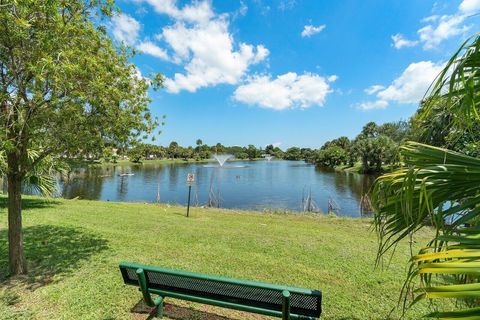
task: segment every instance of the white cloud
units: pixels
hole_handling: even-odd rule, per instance
[[[434,15],[423,18],[420,21],[426,25],[417,30],[418,40],[410,40],[406,39],[400,34],[392,35],[393,45],[397,48],[416,46],[419,42],[423,44],[423,48],[426,50],[437,48],[442,42],[450,38],[463,34],[469,30],[472,26],[465,23],[468,16],[480,12],[480,0],[463,0],[455,13],[448,15]]]
[[[358,109],[366,111],[376,109],[385,109],[388,105],[389,104],[387,101],[381,100],[376,100],[378,101],[364,102],[356,105],[356,106]]]
[[[480,9],[480,0],[463,0],[459,7],[460,11],[464,13],[465,14],[474,14],[479,13]]]
[[[436,77],[444,67],[444,63],[434,63],[430,61],[421,61],[416,63],[411,63],[398,78],[393,81],[392,84],[385,89],[378,92],[376,96],[382,100],[393,101],[400,103],[419,103],[425,94],[427,90]]]
[[[147,9],[143,7],[140,7],[135,10],[135,14],[139,16],[143,16],[148,13],[148,10]]]
[[[257,45],[256,50],[257,51],[255,57],[253,61],[253,63],[257,63],[262,61],[268,57],[269,53],[270,53],[268,49],[262,45]]]
[[[233,37],[228,33],[228,22],[223,18],[218,18],[206,24],[189,27],[182,23],[177,23],[172,26],[163,29],[163,36],[165,40],[174,51],[174,58],[181,63],[185,63],[185,73],[176,73],[173,78],[165,79],[165,86],[169,92],[176,93],[182,90],[193,92],[200,88],[223,83],[232,84],[238,83],[245,73],[250,65],[264,60],[268,55],[268,50],[261,45],[255,46],[243,43],[239,44],[238,50],[234,49]]]
[[[423,47],[426,49],[431,49],[437,47],[440,43],[449,38],[463,33],[467,31],[470,27],[463,24],[466,16],[462,15],[444,15],[437,19],[436,24],[430,24],[418,30],[417,32],[419,35],[420,41],[424,43]]]
[[[188,5],[178,8],[175,1],[169,0],[136,0],[150,3],[157,13],[165,14],[174,20],[174,23],[163,28],[161,33],[154,38],[157,40],[163,42],[168,49],[168,53],[150,42],[147,47],[142,48],[148,53],[165,59],[168,55],[176,63],[184,67],[184,72],[177,72],[172,77],[166,78],[164,83],[167,90],[172,93],[177,93],[183,90],[194,92],[200,88],[221,84],[237,84],[246,74],[250,66],[266,59],[270,51],[262,45],[255,46],[247,43],[237,43],[234,39],[233,35],[229,32],[230,18],[228,14],[215,15],[209,1],[195,1]]]
[[[144,80],[148,83],[146,84],[151,84],[151,79],[146,76],[143,75],[141,71],[138,67],[135,67],[132,71],[131,77],[138,80]]]
[[[371,95],[385,88],[383,85],[373,85],[368,88],[364,90],[368,95]]]
[[[365,102],[355,105],[360,109],[364,110],[379,109],[384,109],[392,102],[403,104],[419,103],[424,96],[429,87],[443,68],[445,64],[443,63],[434,63],[430,61],[421,61],[416,63],[412,63],[404,70],[400,76],[396,79],[386,88],[380,85],[376,85],[369,87],[364,91],[368,94],[376,94],[377,101]]]
[[[330,75],[327,79],[328,82],[336,82],[334,81],[338,80],[339,77],[336,75]]]
[[[297,107],[306,108],[316,105],[323,106],[327,96],[332,90],[327,79],[316,74],[306,73],[299,75],[293,72],[289,72],[273,79],[269,76],[256,76],[248,80],[246,84],[240,86],[234,91],[233,99],[251,105],[257,105],[261,107],[277,110],[283,110]]]
[[[137,49],[142,52],[164,60],[168,60],[168,55],[166,51],[162,49],[152,42],[150,41],[143,41],[137,45]]]
[[[248,10],[248,6],[242,1],[240,1],[240,7],[237,12],[238,12],[239,15],[244,16],[247,14]]]
[[[405,38],[404,37],[402,34],[396,34],[391,37],[393,41],[393,46],[398,49],[405,47],[412,47],[417,45],[418,43],[418,41],[409,40]]]
[[[433,16],[429,16],[422,19],[421,20],[422,23],[434,22],[438,20],[441,17],[438,15],[431,15]]]
[[[132,72],[132,77],[138,79],[145,79],[145,78],[142,74],[140,69],[137,67],[135,67]]]
[[[296,0],[281,0],[278,9],[282,11],[290,10],[294,8],[296,4]]]
[[[136,2],[144,2],[148,3],[153,7],[156,12],[161,14],[165,14],[177,20],[193,23],[205,23],[212,19],[215,15],[212,9],[209,1],[194,1],[190,4],[186,5],[182,8],[178,8],[175,0],[136,0]]]
[[[141,26],[139,22],[132,17],[128,15],[124,14],[119,14],[112,17],[112,25],[113,29],[112,33],[115,39],[119,41],[125,42],[126,44],[130,45],[134,44],[137,40]]]
[[[326,25],[313,26],[314,25],[306,25],[305,24],[304,29],[301,34],[302,37],[310,37],[315,34],[319,33],[325,29],[326,27]]]

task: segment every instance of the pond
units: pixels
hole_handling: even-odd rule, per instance
[[[363,195],[368,191],[374,180],[373,176],[324,169],[299,161],[229,161],[222,167],[209,163],[141,164],[89,167],[76,169],[68,180],[63,179],[59,181],[59,195],[65,198],[74,198],[109,201],[144,202],[159,202],[186,205],[188,190],[186,179],[188,173],[195,173],[195,181],[192,187],[191,204],[199,206],[208,205],[230,208],[261,210],[283,210],[302,211],[307,210],[325,212],[332,210],[337,214],[357,217],[361,215],[360,204]]]

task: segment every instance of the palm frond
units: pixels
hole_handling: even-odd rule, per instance
[[[480,93],[480,37],[478,35],[465,41],[446,64],[445,68],[441,72],[427,93],[424,100],[422,117],[427,118],[436,106],[446,101],[447,107],[455,116],[451,124],[460,126],[467,130],[476,122],[480,121],[480,106],[478,101]]]
[[[27,157],[27,164],[30,164],[38,160],[39,160],[32,170],[26,172],[23,181],[23,185],[24,189],[29,191],[32,193],[37,193],[46,196],[52,196],[57,189],[57,184],[55,176],[57,174],[66,172],[68,168],[68,165],[59,159],[49,156],[39,159],[41,153],[37,150],[28,150]],[[0,151],[0,182],[7,173],[6,157],[3,151]]]
[[[378,177],[374,187],[372,201],[375,211],[375,225],[380,239],[378,259],[402,240],[424,226],[433,226],[437,232],[436,237],[412,259],[402,295],[405,307],[407,298],[415,286],[414,279],[421,278],[421,288],[415,291],[416,295],[413,304],[425,299],[454,298],[464,301],[476,301],[472,307],[465,303],[466,309],[459,310],[454,317],[458,319],[472,319],[480,294],[480,226],[479,222],[480,204],[480,159],[474,158],[455,152],[414,142],[407,142],[400,150],[405,167],[395,172]],[[434,316],[443,319],[454,318],[453,313],[436,312]]]

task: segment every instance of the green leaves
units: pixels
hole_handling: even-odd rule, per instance
[[[327,166],[334,167],[348,162],[348,155],[347,151],[339,146],[331,145],[324,149],[319,151],[315,155],[315,160],[314,158],[315,163],[323,166]]]
[[[422,118],[427,118],[439,103],[445,102],[448,109],[454,116],[450,125],[459,125],[462,129],[466,130],[480,121],[479,99],[480,91],[480,35],[472,39],[467,39],[447,63],[447,65],[437,78],[427,94],[423,108]]]
[[[455,236],[439,236],[434,242],[436,245],[413,257],[409,277],[411,280],[415,276],[420,276],[423,286],[415,291],[417,295],[413,303],[415,303],[424,299],[449,299],[454,298],[463,301],[457,305],[463,309],[456,312],[439,312],[429,315],[442,319],[456,318],[461,319],[473,319],[472,316],[480,317],[480,309],[474,308],[478,303],[480,296],[480,284],[478,281],[480,277],[480,231],[477,227],[463,228],[458,234],[455,230]],[[453,234],[453,232],[445,232],[445,234]]]
[[[360,134],[354,142],[352,148],[354,153],[360,157],[363,166],[362,171],[366,172],[374,171],[381,172],[382,163],[392,163],[395,157],[396,151],[396,145],[389,137],[382,135],[373,136]]]
[[[28,150],[27,163],[24,165],[31,167],[32,169],[27,171],[24,175],[23,182],[23,187],[29,190],[45,196],[52,196],[57,189],[56,175],[66,173],[69,166],[59,159],[49,156],[41,158],[41,151],[35,150]],[[8,168],[7,163],[7,159],[4,151],[0,151],[0,182],[2,177],[6,176]],[[38,163],[34,166],[30,166],[34,162]]]
[[[10,94],[4,94],[4,90],[0,90],[9,107],[0,113],[0,124],[5,130],[0,131],[0,141],[10,141],[14,148],[27,142],[27,150],[39,145],[46,146],[51,154],[64,154],[77,157],[100,152],[107,146],[125,146],[140,137],[151,134],[158,125],[158,120],[150,114],[147,92],[150,85],[159,89],[163,83],[163,77],[159,74],[151,76],[152,80],[139,76],[136,67],[128,61],[132,54],[125,48],[115,46],[105,33],[100,31],[102,20],[91,21],[92,15],[111,15],[113,8],[113,0],[101,0],[69,2],[55,0],[51,1],[34,1],[10,2],[0,10],[0,64],[5,75],[0,80],[0,88],[8,88]]]
[[[392,173],[381,176],[375,183],[372,200],[375,210],[375,225],[380,238],[379,258],[389,250],[393,248],[403,239],[424,226],[435,226],[438,235],[428,246],[412,259],[403,296],[406,299],[413,285],[413,279],[420,277],[423,288],[416,291],[415,303],[423,299],[444,298],[465,298],[480,297],[480,289],[478,283],[480,272],[480,229],[478,224],[480,209],[480,159],[471,157],[448,150],[413,142],[409,142],[400,148],[400,152],[406,167]]]
[[[480,159],[449,150],[412,142],[408,142],[399,150],[406,167],[381,177],[375,183],[372,200],[375,210],[375,224],[380,240],[378,254],[379,258],[405,238],[424,226],[434,226],[437,235],[427,246],[412,258],[406,282],[402,293],[405,303],[411,292],[416,296],[411,304],[427,299],[457,299],[458,310],[433,312],[427,316],[443,319],[480,319],[480,215]],[[420,139],[434,144],[451,146],[470,154],[478,155],[478,130],[480,126],[479,98],[480,80],[480,38],[478,35],[473,41],[467,40],[449,61],[432,86],[419,111],[413,119],[414,127],[420,128]],[[415,279],[420,279],[420,288],[412,291]]]

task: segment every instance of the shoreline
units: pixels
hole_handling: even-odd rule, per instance
[[[278,208],[266,207],[261,209],[237,208],[233,207],[229,208],[225,207],[211,207],[204,205],[195,206],[190,204],[190,210],[216,210],[224,212],[257,214],[264,215],[282,215],[305,216],[316,216],[342,218],[355,219],[369,219],[373,216],[371,213],[362,215],[362,214],[355,215],[339,214],[332,211],[328,212],[321,211],[304,211],[285,208]],[[187,206],[179,203],[159,202],[161,203],[142,201],[117,201],[94,199],[83,199],[79,197],[71,198],[70,199],[61,197],[45,197],[34,195],[22,194],[22,200],[29,200],[33,199],[38,201],[42,201],[46,203],[53,202],[84,202],[95,203],[100,206],[105,204],[128,205],[142,205],[151,206],[157,208],[163,208],[161,207],[183,209],[186,213]],[[0,193],[0,201],[2,198],[7,199],[8,195],[5,193]]]
[[[201,160],[190,159],[186,160],[182,159],[157,159],[145,160],[138,162],[134,162],[124,159],[126,160],[119,160],[116,162],[87,161],[85,160],[80,161],[74,160],[66,160],[67,163],[73,166],[107,166],[130,165],[158,164],[197,164],[208,163],[214,163],[218,161],[214,159],[199,159]],[[268,161],[264,158],[256,158],[254,159],[234,159],[228,160],[228,162],[251,161],[261,161],[263,160]]]

